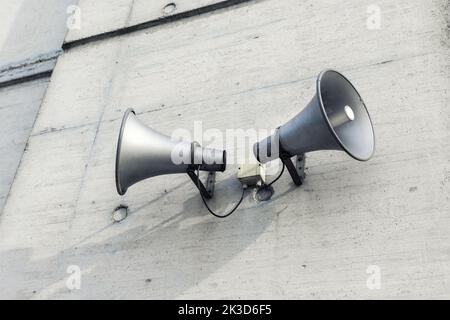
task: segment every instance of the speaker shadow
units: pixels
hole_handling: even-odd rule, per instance
[[[37,298],[136,299],[174,299],[186,297],[195,298],[233,298],[220,293],[221,286],[231,286],[230,282],[239,281],[239,275],[234,267],[234,276],[230,276],[227,269],[230,261],[245,260],[244,250],[254,243],[260,236],[279,215],[271,206],[256,203],[248,190],[241,206],[234,214],[224,220],[211,216],[204,206],[196,189],[188,194],[175,196],[188,196],[181,211],[172,213],[167,212],[169,218],[157,223],[144,223],[140,226],[127,228],[127,224],[137,224],[133,219],[142,220],[147,216],[151,218],[152,210],[160,204],[153,200],[146,205],[131,211],[129,217],[119,224],[113,223],[86,237],[81,241],[51,257],[40,259],[33,258],[33,249],[21,249],[1,252],[0,266],[4,272],[0,297],[30,299]],[[209,202],[212,209],[220,212],[229,210],[238,199],[240,185],[235,177],[228,177],[217,183],[214,200]],[[66,286],[66,280],[68,276],[66,268],[70,265],[79,265],[83,273],[82,289],[70,291]],[[130,278],[134,281],[124,289],[120,283]],[[216,274],[221,272],[228,274],[223,280]],[[182,192],[176,187],[169,192]],[[210,297],[211,288],[215,289],[214,294]],[[31,272],[35,276],[31,282],[30,277]]]
[[[128,250],[130,244],[136,248],[148,248],[148,254],[154,258],[148,261],[151,270],[155,267],[155,262],[159,261],[159,270],[152,276],[150,271],[149,277],[151,281],[147,287],[148,297],[165,299],[182,298],[186,295],[202,298],[208,297],[197,292],[202,291],[202,286],[213,287],[220,292],[220,277],[210,281],[208,277],[217,272],[226,272],[228,263],[234,259],[245,259],[239,255],[258,239],[277,216],[276,212],[260,209],[261,205],[255,204],[250,191],[245,192],[241,207],[232,215],[225,219],[219,219],[212,216],[203,205],[200,195],[195,190],[183,204],[183,209],[179,212],[172,215],[162,222],[148,228],[137,228],[110,241],[122,246],[121,250]],[[229,177],[216,185],[215,196],[208,203],[212,210],[221,215],[232,209],[239,199],[241,187],[235,177]]]

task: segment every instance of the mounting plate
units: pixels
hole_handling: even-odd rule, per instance
[[[302,185],[304,181],[305,177],[305,164],[306,158],[305,154],[300,154],[302,155],[296,155],[293,157],[288,156],[290,155],[282,155],[280,158],[285,165],[294,183],[298,186]]]

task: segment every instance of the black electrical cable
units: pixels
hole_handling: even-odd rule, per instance
[[[245,191],[245,188],[242,188],[242,193],[241,197],[239,201],[236,205],[231,211],[224,215],[219,215],[214,212],[208,205],[202,193],[200,192],[201,197],[203,202],[205,206],[212,215],[218,218],[225,218],[229,216],[236,211],[237,208],[239,207],[243,200]],[[200,188],[200,180],[199,167],[197,167],[197,183],[199,190]]]
[[[285,169],[285,165],[283,162],[283,166],[281,171],[277,178],[274,180],[269,184],[268,185],[268,186],[272,186],[275,182],[279,180],[283,174]]]

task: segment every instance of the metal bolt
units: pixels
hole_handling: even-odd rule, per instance
[[[176,4],[174,3],[170,3],[168,4],[162,9],[162,13],[165,15],[169,15],[173,13],[176,9]]]
[[[119,222],[123,221],[127,216],[128,214],[128,207],[123,205],[121,205],[114,210],[113,215],[113,220],[118,223]]]

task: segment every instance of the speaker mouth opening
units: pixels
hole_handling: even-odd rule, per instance
[[[345,152],[355,159],[361,161],[367,161],[373,156],[375,149],[375,135],[370,115],[364,102],[356,89],[348,79],[340,73],[332,69],[328,69],[321,72],[316,81],[317,98],[319,101],[321,112],[332,135]],[[335,113],[340,113],[337,117]],[[359,134],[354,134],[356,130]]]
[[[134,110],[130,108],[128,109],[127,109],[122,119],[122,120],[118,141],[116,152],[115,176],[116,187],[118,194],[122,196],[126,193],[127,189],[122,187],[121,182],[119,170],[120,166],[120,160],[122,141],[126,123],[130,114],[136,114]]]

